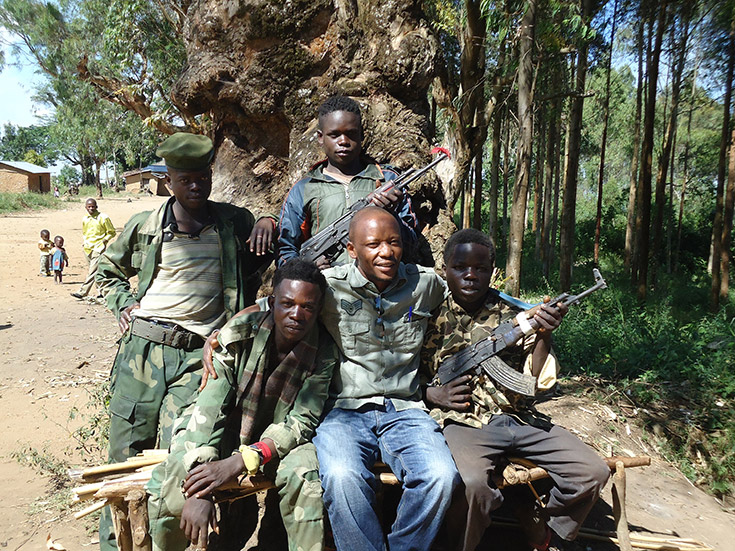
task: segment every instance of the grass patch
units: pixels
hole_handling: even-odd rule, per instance
[[[7,192],[0,192],[0,214],[4,214],[26,210],[36,210],[53,208],[57,208],[63,204],[63,199],[54,198],[52,194],[44,194],[32,192],[15,193]]]
[[[48,488],[45,496],[36,499],[30,508],[30,513],[34,514],[51,509],[61,512],[70,508],[71,504],[70,494],[71,480],[68,475],[69,463],[45,452],[32,447],[26,447],[12,453],[12,457],[22,465],[28,466],[41,475],[48,477],[49,481]]]

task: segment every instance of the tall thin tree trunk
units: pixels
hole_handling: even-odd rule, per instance
[[[674,252],[673,270],[677,271],[681,246],[682,235],[683,217],[686,193],[689,180],[689,158],[691,139],[691,127],[695,101],[696,91],[696,84],[699,60],[696,62],[692,75],[692,81],[690,102],[687,123],[687,134],[684,152],[684,162],[682,188],[681,187],[679,210],[677,229],[677,240]]]
[[[497,240],[499,236],[498,217],[499,175],[500,168],[501,138],[502,109],[496,109],[493,120],[492,131],[490,178],[489,217],[489,234],[493,241],[497,246]]]
[[[555,153],[557,137],[557,129],[558,119],[556,106],[552,109],[548,124],[547,145],[545,172],[544,196],[543,205],[544,205],[541,244],[541,255],[543,266],[543,273],[546,278],[549,278],[550,264],[550,237],[552,221],[552,200],[553,178],[555,167]]]
[[[672,148],[672,157],[670,165],[669,192],[667,215],[666,263],[666,269],[668,274],[672,274],[672,239],[674,220],[674,181],[676,161],[676,153],[678,133],[678,127],[674,130],[674,134]]]
[[[637,42],[638,64],[638,85],[636,95],[636,110],[634,120],[634,131],[633,154],[631,165],[631,176],[628,203],[625,244],[625,266],[630,270],[631,282],[635,282],[637,278],[637,270],[635,264],[635,226],[637,217],[636,210],[638,191],[640,150],[640,139],[643,93],[646,86],[643,68],[644,36],[645,21],[641,15],[638,30]]]
[[[570,289],[572,280],[572,270],[574,251],[574,232],[576,217],[576,199],[583,107],[584,98],[582,97],[585,87],[588,58],[588,45],[585,41],[579,46],[575,90],[579,95],[572,98],[569,125],[569,141],[568,162],[565,176],[563,202],[561,218],[560,253],[560,286],[563,292]],[[592,8],[592,0],[583,0],[582,16],[585,21],[589,21]]]
[[[666,3],[662,3],[659,8],[655,39],[653,49],[647,64],[648,79],[647,84],[648,89],[644,113],[644,121],[643,138],[641,154],[641,176],[639,184],[639,201],[636,220],[637,254],[638,277],[637,282],[637,296],[640,301],[644,301],[647,295],[651,197],[652,164],[656,94],[660,55],[666,19]]]
[[[719,298],[720,302],[726,302],[728,298],[729,288],[729,276],[730,250],[733,222],[733,213],[735,206],[735,129],[733,129],[732,134],[729,151],[729,158],[728,181],[725,196],[723,215],[723,224],[722,239],[720,255],[720,266],[721,278]]]
[[[506,106],[505,123],[505,135],[503,161],[503,249],[507,249],[509,231],[508,200],[508,182],[510,170],[509,148],[510,138],[510,123],[509,110]]]
[[[555,165],[554,182],[553,212],[552,217],[552,228],[549,253],[549,266],[554,264],[556,257],[557,238],[559,225],[560,187],[561,189],[561,158],[562,152],[560,139],[556,141],[555,154],[556,161]],[[561,131],[561,119],[559,128]]]
[[[610,86],[612,59],[616,27],[617,20],[618,0],[615,0],[613,11],[609,54],[607,59],[605,95],[603,103],[603,126],[601,144],[600,158],[598,180],[598,188],[594,250],[594,265],[599,267],[599,259],[602,216],[602,206],[605,160],[608,130],[609,114]]]
[[[482,196],[483,186],[482,169],[483,153],[481,149],[475,159],[474,184],[473,213],[473,223],[472,225],[475,229],[482,230]]]
[[[542,108],[539,115],[537,152],[536,163],[536,170],[534,188],[534,209],[533,213],[534,223],[535,244],[534,249],[535,257],[539,259],[541,246],[541,235],[543,208],[543,201],[545,150],[546,128],[547,124],[545,114],[546,110]]]
[[[520,290],[521,265],[528,189],[529,184],[533,134],[533,105],[532,90],[533,68],[532,57],[536,9],[536,0],[527,0],[525,13],[521,22],[519,54],[518,83],[518,109],[519,131],[517,154],[517,173],[514,187],[506,275],[509,279],[506,288],[511,295],[518,295]]]
[[[655,283],[655,276],[658,262],[656,258],[662,249],[664,215],[666,204],[665,192],[666,178],[668,174],[669,163],[673,164],[674,151],[673,146],[677,128],[678,112],[682,75],[687,52],[687,48],[689,28],[689,20],[686,14],[683,18],[683,27],[679,44],[678,55],[674,64],[671,82],[671,101],[670,112],[665,133],[663,149],[659,158],[659,167],[656,185],[656,210],[654,222],[654,238],[653,242],[654,260],[652,264],[651,280]]]
[[[729,131],[733,73],[735,65],[735,18],[732,19],[729,36],[728,59],[725,84],[725,95],[723,105],[723,119],[718,167],[718,175],[716,197],[716,208],[713,222],[712,245],[712,281],[710,299],[710,306],[713,311],[718,310],[721,290],[721,252],[723,229],[725,179],[726,179],[727,150],[729,139]]]

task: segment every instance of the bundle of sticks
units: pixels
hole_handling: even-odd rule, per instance
[[[168,456],[168,450],[152,449],[130,458],[124,462],[107,464],[80,469],[69,469],[69,476],[73,480],[83,484],[72,489],[72,502],[77,503],[94,499],[94,503],[74,514],[76,520],[101,509],[114,500],[123,500],[134,490],[145,492],[145,486],[150,479],[152,470]],[[261,475],[242,477],[239,483],[221,487],[215,492],[215,502],[233,501],[273,487],[273,482]]]

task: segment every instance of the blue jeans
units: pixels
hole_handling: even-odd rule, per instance
[[[313,441],[316,446],[325,501],[338,550],[363,551],[379,551],[387,549],[375,508],[375,490],[377,482],[371,468],[378,459],[386,463],[403,484],[403,493],[398,507],[396,519],[387,538],[390,551],[427,551],[431,546],[451,500],[453,491],[460,479],[449,449],[436,422],[424,410],[414,409],[396,411],[391,401],[386,398],[385,405],[369,405],[356,410],[332,409],[318,427]]]

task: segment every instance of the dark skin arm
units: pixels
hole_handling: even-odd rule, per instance
[[[539,325],[536,341],[532,354],[532,376],[538,377],[551,349],[551,332],[557,328],[568,311],[568,306],[560,304],[556,307],[545,306],[536,313],[534,318]],[[426,399],[430,404],[444,409],[460,411],[466,411],[471,406],[471,389],[469,385],[471,375],[464,375],[453,380],[445,385],[426,387]]]
[[[374,193],[372,200],[372,204],[385,209],[390,210],[399,205],[403,195],[403,191],[395,188],[391,188],[381,193]]]
[[[460,411],[465,411],[470,407],[471,393],[471,389],[468,382],[472,379],[470,375],[464,375],[456,378],[444,385],[426,387],[426,401],[433,406],[439,407],[445,409]]]
[[[229,457],[218,461],[213,461],[199,465],[192,469],[188,474],[184,482],[182,489],[186,498],[193,497],[200,499],[209,496],[213,490],[227,482],[232,481],[241,474],[245,468],[242,457],[238,452]],[[267,438],[262,441],[270,448],[272,456],[276,456],[275,444],[271,439]]]
[[[218,532],[218,524],[217,524],[215,507],[212,501],[205,499],[199,499],[195,497],[190,497],[185,502],[182,511],[180,526],[186,537],[200,549],[207,549],[208,529],[210,525],[217,534]]]
[[[256,222],[246,243],[250,246],[250,252],[254,252],[258,256],[262,256],[269,253],[275,232],[275,222],[270,218],[261,218]]]
[[[202,350],[203,358],[203,366],[202,381],[198,390],[200,392],[204,389],[210,376],[214,379],[219,378],[213,364],[213,353],[220,345],[217,337],[221,331],[215,330],[206,340]],[[236,313],[231,319],[238,317],[247,313],[256,312],[260,310],[258,306],[254,304]]]
[[[531,372],[534,377],[538,377],[551,349],[551,332],[560,326],[563,318],[568,311],[568,306],[559,303],[556,307],[546,306],[542,308],[534,315],[534,319],[538,322],[539,328],[536,334],[536,341],[534,346]]]
[[[135,309],[140,308],[140,304],[137,302],[122,310],[120,314],[120,318],[118,323],[121,333],[125,334],[129,328],[132,321],[131,311]]]

